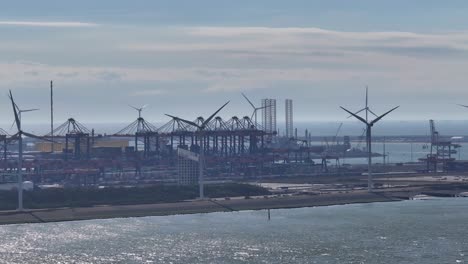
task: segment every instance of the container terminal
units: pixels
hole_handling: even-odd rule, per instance
[[[53,92],[51,84],[51,131],[45,135],[33,135],[20,130],[22,134],[9,135],[5,130],[0,130],[0,173],[1,189],[15,189],[19,167],[27,188],[47,188],[86,187],[104,188],[111,186],[131,186],[167,184],[172,185],[195,185],[199,183],[200,169],[199,155],[202,148],[205,182],[213,182],[279,180],[290,177],[308,177],[332,175],[347,176],[365,175],[370,168],[363,165],[350,165],[339,161],[360,157],[367,157],[368,153],[366,148],[353,148],[351,142],[363,141],[363,135],[354,137],[347,136],[339,137],[341,124],[333,137],[322,138],[323,144],[312,144],[318,140],[306,130],[303,136],[298,135],[297,129],[293,129],[293,108],[291,99],[285,99],[286,135],[280,135],[277,125],[276,99],[263,99],[261,107],[257,107],[243,94],[244,98],[253,107],[252,115],[248,116],[224,118],[216,113],[208,118],[199,117],[192,121],[169,115],[166,123],[158,127],[145,120],[142,113],[145,107],[133,107],[138,113],[137,119],[113,134],[100,134],[73,118],[69,118],[59,126],[54,127],[53,114]],[[430,141],[427,147],[431,150],[427,157],[410,164],[385,164],[385,154],[370,152],[369,157],[383,157],[384,163],[377,162],[373,166],[373,173],[405,172],[434,173],[441,171],[463,171],[468,167],[468,163],[455,159],[455,154],[460,145],[447,140],[436,131],[434,121],[430,120]],[[22,112],[13,101],[15,115]],[[261,109],[261,120],[257,122],[257,113]],[[386,140],[402,140],[397,136]],[[380,136],[374,140],[383,140]]]

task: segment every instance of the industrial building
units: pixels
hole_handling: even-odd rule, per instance
[[[178,162],[177,166],[178,176],[178,185],[193,185],[198,183],[199,173],[199,158],[198,154],[182,148],[178,148]]]

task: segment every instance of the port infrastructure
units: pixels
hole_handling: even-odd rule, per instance
[[[70,117],[63,123],[56,128],[51,132],[45,135],[44,138],[48,138],[51,140],[55,140],[57,141],[65,139],[65,142],[63,147],[64,159],[67,160],[71,158],[79,160],[82,159],[90,159],[90,149],[92,145],[93,133],[89,129],[79,122],[74,118]],[[55,151],[52,148],[51,152]]]
[[[199,149],[199,156],[198,160],[199,166],[199,198],[202,199],[204,198],[204,169],[203,171],[204,165],[204,145],[206,144],[204,134],[205,129],[211,120],[230,102],[228,101],[210,116],[206,120],[196,119],[200,122],[194,122],[183,119],[171,115],[165,114],[171,118],[175,118],[185,123],[193,126],[197,128],[198,136],[200,140]]]

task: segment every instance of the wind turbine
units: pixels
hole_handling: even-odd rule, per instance
[[[269,105],[261,107],[256,107],[248,98],[244,93],[241,93],[242,95],[252,107],[254,109],[250,119],[255,118],[254,120],[255,122],[255,126],[257,126],[257,111],[265,108],[269,107]]]
[[[141,131],[143,126],[142,123],[143,121],[141,113],[142,113],[143,109],[145,109],[148,105],[146,104],[138,108],[131,105],[129,105],[129,106],[137,111],[138,111],[138,117],[137,132],[140,132]]]
[[[366,124],[366,140],[368,148],[368,192],[372,192],[373,187],[372,174],[371,167],[372,163],[371,138],[371,129],[375,123],[376,123],[380,120],[385,116],[399,107],[399,106],[395,107],[383,114],[377,117],[369,123],[367,119],[365,119],[341,106],[339,107],[341,108],[352,116],[353,116],[357,119],[365,124]]]
[[[20,121],[21,121],[22,115],[22,113],[36,111],[40,109],[20,109],[16,104],[15,102],[14,107],[15,107]],[[11,127],[12,128],[14,127],[15,123],[15,121],[14,121]]]
[[[22,165],[23,151],[22,138],[23,134],[28,137],[40,139],[45,141],[45,139],[29,133],[23,131],[21,127],[20,111],[13,98],[11,90],[9,92],[9,97],[11,101],[15,120],[14,125],[16,122],[16,125],[18,132],[11,137],[13,139],[18,139],[18,166],[17,170],[18,192],[18,206],[17,211],[24,211],[23,202],[23,188]],[[25,112],[35,111],[37,109],[22,110]]]
[[[358,111],[353,114],[358,114],[363,111],[365,111],[365,120],[368,121],[368,114],[370,113],[375,116],[373,117],[378,117],[370,108],[368,104],[368,87],[366,86],[365,104],[365,107]],[[352,117],[351,115],[347,117],[349,118]]]
[[[200,199],[204,199],[204,179],[203,174],[204,170],[203,166],[204,158],[204,144],[203,133],[207,125],[229,102],[229,101],[223,105],[215,112],[200,124],[174,116],[167,114],[166,115],[172,118],[196,127],[199,134],[200,142],[199,165],[199,195]]]
[[[368,86],[366,86],[365,103],[365,107],[354,113],[354,114],[358,114],[364,111],[365,111],[365,119],[367,123],[369,114],[370,113],[375,117],[379,117],[370,109],[369,105],[368,94]],[[367,150],[370,146],[369,147],[368,142],[366,139],[366,148]],[[352,115],[350,115],[346,118],[348,118],[352,117]],[[366,131],[363,132],[366,133]]]
[[[141,114],[144,108],[145,109],[148,105],[146,104],[144,105],[139,108],[135,107],[131,105],[129,105],[129,106],[137,111],[138,111],[139,117],[140,118],[141,118]]]
[[[21,110],[23,109],[18,109],[18,115],[21,122],[21,119],[22,113],[27,112],[36,111],[41,109],[29,109]]]

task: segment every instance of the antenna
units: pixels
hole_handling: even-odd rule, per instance
[[[53,143],[54,137],[54,122],[53,124],[54,116],[53,99],[53,82],[51,79],[50,84],[50,104],[51,124],[50,129],[51,127],[51,133],[51,153],[55,152],[54,151],[54,141]]]
[[[369,110],[368,103],[368,86],[366,86],[366,96],[365,101],[366,117],[366,122],[368,119],[368,114]]]

